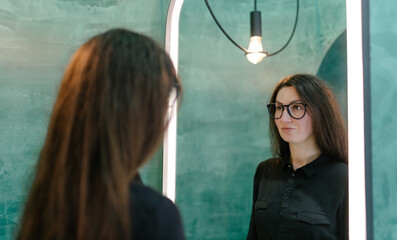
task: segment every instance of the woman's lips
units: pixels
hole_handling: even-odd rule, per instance
[[[281,130],[285,132],[289,132],[293,130],[294,130],[294,128],[284,127],[280,129],[283,129]]]

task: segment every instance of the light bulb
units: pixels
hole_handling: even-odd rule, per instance
[[[250,39],[249,48],[248,46],[248,51],[246,54],[247,60],[254,64],[255,64],[259,63],[263,58],[267,56],[267,53],[263,51],[262,43],[261,41],[262,37],[260,36],[252,36]]]

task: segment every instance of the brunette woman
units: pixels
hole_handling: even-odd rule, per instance
[[[269,126],[271,136],[273,151],[275,157],[259,164],[254,179],[253,203],[250,227],[247,239],[275,239],[304,239],[335,240],[348,239],[348,214],[347,135],[344,120],[340,112],[338,104],[330,90],[322,80],[317,77],[305,74],[299,74],[284,78],[277,85],[267,106],[271,118]]]
[[[180,84],[171,61],[165,51],[149,38],[127,30],[115,29],[98,35],[92,38],[77,50],[65,72],[52,113],[45,142],[39,158],[36,173],[20,224],[18,239],[58,239],[96,239],[184,239],[181,221],[177,208],[172,202],[155,191],[132,180],[139,179],[138,168],[146,162],[158,148],[167,127],[166,113],[169,106],[170,96],[175,97],[180,89]]]

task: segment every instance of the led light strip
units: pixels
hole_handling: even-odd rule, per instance
[[[167,115],[167,119],[169,119],[169,125],[167,131],[165,132],[163,144],[163,178],[162,193],[166,196],[174,202],[175,202],[176,178],[176,147],[177,125],[177,103],[174,103],[173,106],[168,109]],[[178,72],[178,58],[179,26],[179,20],[181,9],[183,4],[183,0],[171,0],[168,10],[166,25],[166,31],[165,48],[170,56],[176,70]],[[170,102],[174,100],[170,98]]]
[[[348,101],[348,130],[349,138],[348,142],[349,146],[349,234],[350,240],[364,240],[367,238],[366,229],[366,205],[365,182],[365,152],[364,129],[364,97],[363,74],[362,28],[362,11],[361,0],[346,0],[347,46]]]

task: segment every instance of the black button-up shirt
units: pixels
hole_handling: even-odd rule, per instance
[[[338,162],[323,154],[312,162],[294,171],[290,163],[281,159],[270,159],[259,164],[254,179],[253,205],[250,225],[247,240],[263,239],[270,240],[284,240],[295,239],[302,240],[319,239],[324,240],[333,239],[337,240],[348,239],[348,170],[346,164]]]

